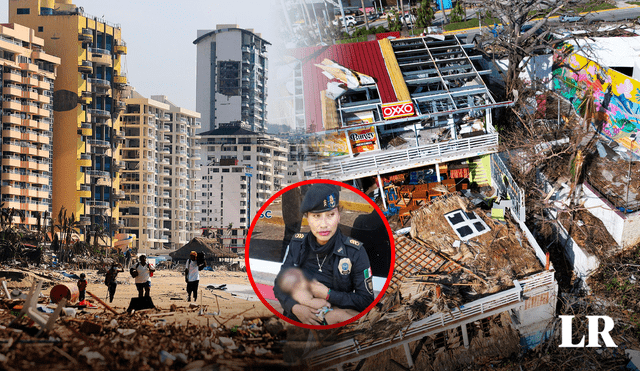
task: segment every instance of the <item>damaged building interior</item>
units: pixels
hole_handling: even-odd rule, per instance
[[[492,109],[512,105],[511,101],[497,102],[481,78],[491,71],[479,69],[468,51],[474,45],[465,43],[454,35],[375,40],[301,51],[307,123],[324,123],[324,127],[308,127],[314,134],[310,146],[318,157],[304,170],[313,177],[332,179],[350,183],[378,201],[392,227],[396,251],[395,271],[385,295],[378,306],[357,321],[323,336],[315,346],[308,342],[304,358],[313,369],[391,369],[398,366],[421,369],[453,369],[472,361],[474,357],[504,356],[514,352],[507,345],[533,347],[551,335],[558,290],[553,266],[525,224],[525,197],[498,154],[498,134],[492,123]]]

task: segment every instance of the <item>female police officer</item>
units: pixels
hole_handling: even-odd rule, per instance
[[[369,259],[365,250],[360,242],[342,234],[338,227],[340,221],[339,198],[339,188],[331,184],[319,183],[310,187],[306,193],[299,211],[306,216],[311,233],[297,233],[290,242],[284,263],[277,278],[274,293],[284,310],[284,315],[296,321],[311,325],[325,324],[323,314],[330,310],[346,310],[350,313],[359,313],[368,307],[374,300],[372,278]],[[285,271],[293,267],[299,267],[310,282],[310,289],[314,297],[326,300],[331,307],[318,310],[298,303],[277,284]]]

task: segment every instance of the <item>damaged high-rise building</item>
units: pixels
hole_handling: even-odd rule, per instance
[[[196,111],[202,113],[203,131],[216,130],[223,124],[239,121],[247,123],[252,131],[264,133],[266,121],[266,106],[267,90],[266,85],[268,64],[267,49],[269,43],[251,29],[242,29],[235,25],[217,25],[216,30],[198,30],[198,37],[194,42],[197,46]]]

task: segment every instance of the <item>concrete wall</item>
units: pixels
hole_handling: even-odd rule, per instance
[[[211,97],[210,92],[211,67],[210,64],[211,44],[212,38],[208,38],[202,41],[197,45],[196,86],[196,111],[201,114],[202,128],[197,132],[202,132],[211,130],[210,123],[210,101]],[[199,30],[198,33],[203,32]]]
[[[517,311],[512,318],[513,322],[521,337],[520,341],[520,345],[527,349],[531,349],[549,339],[553,333],[553,325],[555,318],[555,308],[557,300],[557,284],[555,293],[545,293],[534,296],[528,299],[525,303],[524,309]]]
[[[584,279],[592,273],[598,268],[600,262],[597,257],[588,253],[584,250],[581,247],[573,238],[572,239],[562,225],[558,224],[558,235],[564,248],[565,255],[569,261],[573,268],[574,272],[579,278]]]
[[[626,215],[615,208],[594,189],[585,183],[582,188],[582,196],[581,200],[585,201],[584,206],[595,216],[602,221],[607,230],[617,243],[622,248],[633,246],[640,242],[640,212],[631,213]]]

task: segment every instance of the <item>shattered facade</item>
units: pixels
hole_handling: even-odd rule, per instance
[[[201,113],[205,131],[217,129],[222,125],[237,121],[246,122],[254,132],[264,132],[266,128],[266,111],[268,62],[267,46],[272,45],[252,29],[243,29],[234,24],[216,25],[216,30],[198,30],[198,37],[193,43],[197,46],[196,111]]]

